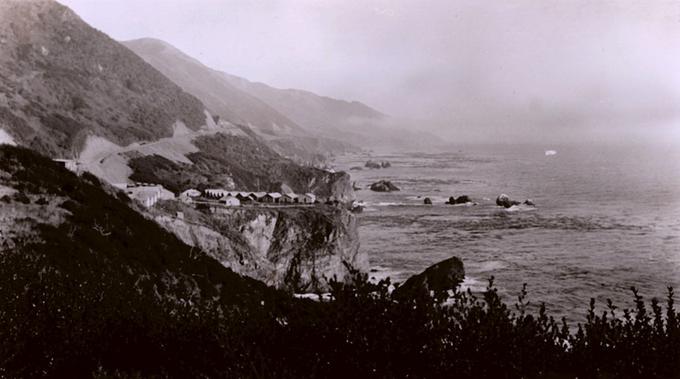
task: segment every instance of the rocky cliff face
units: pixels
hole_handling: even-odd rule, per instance
[[[211,215],[183,208],[184,219],[169,216],[169,212],[155,214],[154,218],[160,225],[180,238],[184,243],[202,250],[236,272],[262,281],[269,285],[298,292],[308,292],[327,289],[328,280],[334,277],[342,281],[347,274],[346,263],[360,270],[368,270],[368,259],[366,254],[360,252],[356,218],[350,212],[330,207],[308,208],[245,208],[223,209]]]

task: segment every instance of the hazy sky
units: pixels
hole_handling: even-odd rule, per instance
[[[567,136],[575,131],[589,130],[592,134],[617,132],[656,133],[674,130],[679,139],[680,103],[680,1],[545,1],[495,1],[473,0],[412,1],[346,0],[339,1],[122,0],[62,0],[88,22],[118,40],[152,36],[166,41],[211,67],[282,88],[300,88],[335,97],[364,102],[388,114],[415,119],[436,120],[456,135],[534,136],[539,135]]]

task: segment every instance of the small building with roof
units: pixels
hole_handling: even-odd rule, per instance
[[[307,193],[303,195],[302,196],[301,202],[305,204],[314,204],[316,201],[316,196],[312,193]]]
[[[263,197],[262,202],[265,203],[279,203],[281,200],[282,196],[280,193],[276,192],[270,192],[272,193],[268,193]]]
[[[294,193],[284,193],[281,198],[281,202],[289,204],[296,203],[298,203],[299,199],[298,195],[297,195]]]

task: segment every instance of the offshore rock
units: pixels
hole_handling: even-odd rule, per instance
[[[374,183],[370,186],[371,191],[382,192],[386,192],[399,191],[400,189],[395,185],[389,181],[385,180],[381,180],[381,181]]]
[[[382,168],[382,163],[370,160],[365,163],[365,167],[373,169],[378,169]]]
[[[506,194],[502,194],[498,196],[496,200],[496,204],[505,208],[509,208],[514,205],[519,205],[520,203],[519,201],[513,200],[507,195]]]
[[[393,293],[394,298],[412,298],[422,291],[428,292],[432,291],[436,293],[445,291],[456,288],[464,279],[465,275],[464,267],[462,261],[456,257],[452,257],[428,267],[428,268],[421,273],[410,277],[407,281],[397,288]]]

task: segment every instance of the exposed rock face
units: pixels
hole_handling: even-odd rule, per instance
[[[382,192],[386,192],[399,191],[400,189],[395,185],[389,181],[385,180],[381,180],[381,181],[374,183],[370,186],[371,191]]]
[[[459,258],[454,256],[429,267],[421,273],[411,277],[394,291],[393,295],[397,298],[406,298],[411,297],[417,294],[421,291],[434,291],[435,293],[449,290],[455,288],[464,280],[465,274],[463,263]]]
[[[161,214],[155,217],[157,222],[189,245],[198,247],[236,272],[262,281],[273,286],[299,292],[308,292],[327,289],[327,280],[335,277],[342,281],[348,273],[343,261],[364,272],[369,268],[367,254],[359,252],[359,242],[356,218],[350,212],[332,207],[300,208],[281,209],[249,208],[221,209],[221,213],[207,215],[186,209],[184,221]]]

